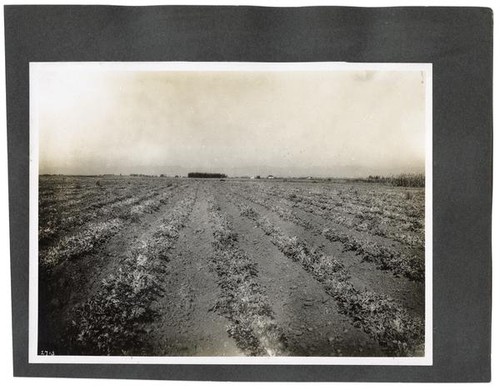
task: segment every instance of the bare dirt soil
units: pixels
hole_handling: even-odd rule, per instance
[[[424,343],[425,283],[423,279],[424,249],[424,188],[396,188],[387,184],[326,181],[318,183],[310,181],[187,179],[141,177],[42,177],[39,195],[39,350],[64,355],[241,356],[422,356]]]

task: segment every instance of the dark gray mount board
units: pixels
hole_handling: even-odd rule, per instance
[[[491,302],[492,111],[492,10],[484,8],[436,8],[430,7],[382,8],[315,7],[295,8],[169,6],[158,7],[59,6],[5,6],[8,151],[9,177],[14,368],[15,376],[177,379],[179,380],[308,381],[490,381]],[[50,61],[223,61],[254,62],[314,62],[318,61],[394,63],[433,63],[433,285],[434,364],[430,366],[333,366],[213,365],[110,365],[28,364],[29,107],[29,63]]]

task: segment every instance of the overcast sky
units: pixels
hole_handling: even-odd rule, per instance
[[[87,174],[112,173],[184,174],[191,170],[220,171],[233,175],[275,174],[288,175],[352,176],[424,171],[425,151],[425,81],[421,71],[360,71],[190,72],[168,71],[161,72],[77,70],[65,68],[38,72],[38,93],[40,173]]]

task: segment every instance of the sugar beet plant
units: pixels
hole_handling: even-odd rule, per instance
[[[356,251],[356,254],[361,255],[364,261],[375,263],[383,270],[389,270],[398,275],[402,275],[413,281],[423,282],[425,278],[425,266],[424,259],[414,256],[404,255],[390,248],[382,246],[376,243],[368,241],[363,242],[344,233],[340,233],[334,229],[330,228],[326,228],[321,232],[327,239],[333,242],[342,242],[345,251],[349,250]]]
[[[212,200],[210,210],[210,220],[213,226],[214,242],[213,240],[214,254],[212,260],[213,267],[218,277],[218,283],[221,290],[221,294],[214,307],[217,312],[229,319],[230,323],[228,333],[233,338],[241,349],[251,356],[265,356],[284,355],[284,341],[280,330],[275,321],[272,310],[264,290],[258,282],[258,272],[255,264],[242,250],[237,247],[238,237],[233,231],[227,216],[222,214]]]
[[[321,229],[317,226],[309,222],[304,220],[295,213],[292,207],[285,208],[275,203],[273,199],[267,198],[265,200],[253,193],[242,194],[238,192],[232,192],[236,196],[253,202],[264,207],[269,210],[275,212],[282,218],[305,228],[317,234],[322,235],[330,241],[342,243],[345,251],[352,251],[361,256],[364,261],[370,262],[376,264],[380,269],[392,271],[396,275],[404,276],[413,281],[423,282],[425,277],[425,264],[422,256],[403,254],[402,252],[391,247],[381,245],[368,239],[362,239],[353,235],[349,235],[333,228],[325,228]]]
[[[49,271],[54,266],[60,264],[65,261],[91,252],[101,243],[118,232],[127,220],[134,222],[138,221],[141,215],[157,211],[162,204],[164,204],[171,194],[167,193],[156,194],[154,198],[143,199],[142,202],[137,201],[131,202],[124,201],[84,217],[87,222],[79,224],[73,227],[81,226],[78,231],[62,237],[53,245],[40,249],[40,269]],[[97,221],[94,220],[98,215],[102,217],[109,217],[109,220]]]
[[[144,355],[153,348],[142,337],[151,330],[151,324],[158,315],[153,305],[163,292],[161,285],[168,271],[168,252],[175,242],[189,215],[196,197],[196,193],[191,193],[177,204],[154,233],[149,237],[137,241],[136,245],[122,263],[119,269],[104,280],[98,293],[73,309],[72,316],[68,331],[68,343],[71,353],[90,355]]]
[[[361,327],[364,331],[376,339],[390,356],[412,356],[423,342],[423,321],[410,315],[405,309],[389,297],[369,291],[358,291],[351,282],[349,273],[338,259],[326,255],[319,250],[310,249],[307,244],[294,237],[290,237],[286,235],[266,218],[261,216],[253,209],[236,201],[236,206],[240,208],[241,215],[251,219],[270,237],[271,242],[275,245],[288,257],[299,264],[324,286],[326,292],[335,299],[341,311],[349,317],[355,326]]]

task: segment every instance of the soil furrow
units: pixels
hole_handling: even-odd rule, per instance
[[[213,251],[211,246],[212,236],[208,213],[208,205],[205,192],[197,198],[186,227],[181,232],[175,246],[169,255],[168,276],[164,278],[164,296],[155,304],[160,316],[149,333],[155,345],[154,355],[191,356],[234,356],[243,355],[234,340],[230,338],[226,330],[229,325],[228,321],[213,311],[214,306],[219,292],[215,275],[210,271],[209,262]]]
[[[39,345],[47,350],[60,351],[65,349],[65,336],[67,324],[67,319],[71,317],[71,312],[75,307],[96,294],[103,288],[102,282],[110,275],[114,274],[132,254],[135,248],[140,246],[158,229],[162,222],[162,217],[168,215],[170,211],[179,200],[183,198],[184,193],[179,191],[170,198],[153,214],[144,214],[134,222],[130,221],[103,242],[98,243],[90,252],[60,264],[48,270],[41,269],[39,276],[39,303],[39,322],[52,325],[43,327],[44,331],[39,333]]]
[[[325,216],[324,213],[317,214],[308,207],[302,208],[274,194],[269,194],[264,198],[260,195],[249,196],[238,191],[234,191],[237,195],[260,205],[278,214],[283,218],[318,234],[323,234],[329,241],[342,243],[344,251],[354,251],[362,257],[364,261],[372,263],[383,271],[389,271],[398,276],[403,276],[413,281],[424,281],[424,249],[420,246],[406,246],[394,239],[368,233],[369,232],[346,227],[338,218]]]
[[[233,193],[237,196],[250,204],[259,214],[264,215],[276,226],[282,230],[289,236],[295,236],[309,243],[310,246],[320,249],[327,254],[339,259],[351,276],[351,281],[357,290],[362,291],[367,290],[386,295],[394,299],[398,302],[410,312],[419,317],[423,317],[425,310],[425,288],[424,284],[412,281],[405,278],[396,278],[392,273],[379,269],[374,263],[366,262],[352,251],[345,251],[342,244],[337,242],[332,242],[325,238],[319,231],[321,229],[306,229],[301,226],[285,220],[270,209],[263,206],[252,201],[238,193]]]
[[[222,211],[227,213],[230,217],[235,230],[239,237],[238,246],[257,262],[259,273],[259,282],[263,285],[271,299],[271,305],[278,325],[283,332],[287,350],[290,354],[300,356],[363,356],[380,355],[380,346],[360,329],[353,326],[349,318],[339,312],[335,300],[327,294],[321,284],[319,283],[297,263],[292,262],[273,245],[265,234],[252,222],[240,216],[239,210],[218,191],[217,198]]]
[[[365,332],[379,341],[385,352],[390,356],[421,354],[423,334],[423,319],[413,316],[403,307],[385,294],[378,294],[371,291],[360,291],[351,281],[351,274],[345,270],[343,265],[337,258],[325,255],[322,251],[316,248],[312,248],[302,241],[284,234],[282,230],[271,222],[268,218],[260,216],[254,209],[237,202],[241,215],[253,220],[270,238],[271,242],[277,246],[284,254],[292,260],[297,262],[317,280],[323,285],[328,294],[335,298],[342,312],[350,317],[354,325],[362,327]]]
[[[151,332],[152,324],[159,314],[154,304],[162,295],[164,281],[169,273],[169,252],[175,243],[191,212],[197,193],[197,189],[178,202],[144,241],[138,241],[118,269],[103,280],[101,290],[81,304],[76,306],[70,314],[72,321],[69,331],[68,345],[76,350],[93,354],[150,355],[154,345],[145,335]]]
[[[425,287],[422,270],[404,259],[422,258],[423,253],[413,253],[412,239],[420,237],[424,222],[421,192],[387,188],[374,184],[361,185],[339,182],[315,181],[212,179],[119,178],[53,177],[40,179],[44,186],[40,192],[39,282],[39,349],[61,355],[176,356],[423,356]],[[393,240],[399,229],[402,235],[400,242]]]
[[[274,356],[286,354],[282,330],[277,326],[266,289],[259,283],[259,272],[254,261],[240,247],[239,242],[240,238],[234,231],[231,223],[224,212],[220,212],[220,206],[211,199],[210,218],[214,230],[213,235],[215,239],[212,243],[214,250],[212,261],[214,271],[217,275],[221,293],[215,307],[217,312],[230,320],[231,324],[228,331],[235,340],[238,346],[250,356]]]

